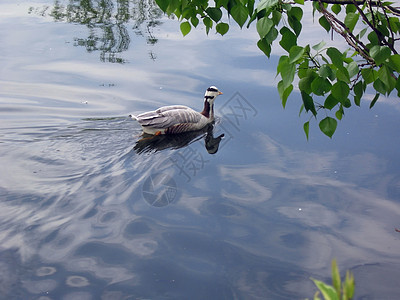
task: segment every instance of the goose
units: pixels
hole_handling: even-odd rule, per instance
[[[223,93],[219,91],[217,87],[211,86],[206,91],[204,97],[204,106],[203,111],[198,112],[186,106],[180,105],[165,106],[157,109],[158,110],[143,113],[136,116],[130,115],[132,119],[137,120],[142,127],[144,133],[152,135],[171,134],[176,134],[186,132],[199,130],[203,128],[214,121],[214,101],[217,96],[223,94]]]

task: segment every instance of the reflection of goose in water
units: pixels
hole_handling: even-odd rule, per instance
[[[219,135],[218,137],[214,138],[213,133],[213,124],[208,124],[207,126],[200,130],[170,135],[150,135],[144,134],[144,137],[136,142],[134,149],[138,154],[149,152],[155,152],[167,149],[177,149],[182,148],[190,144],[199,140],[205,136],[205,146],[207,150],[210,154],[214,154],[218,151],[219,145],[224,134]]]
[[[204,111],[198,112],[186,106],[180,105],[165,106],[153,111],[143,113],[137,116],[130,115],[131,118],[137,120],[143,129],[144,133],[152,135],[173,134],[177,134],[185,132],[196,131],[203,129],[207,125],[214,121],[214,101],[216,97],[222,93],[215,86],[211,86],[206,90],[204,98]]]

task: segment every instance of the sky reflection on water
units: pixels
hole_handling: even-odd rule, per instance
[[[134,34],[133,23],[126,24],[131,37],[131,47],[120,55],[125,63],[106,63],[100,60],[97,52],[89,53],[83,47],[74,47],[72,41],[79,35],[85,36],[87,28],[28,13],[29,3],[0,4],[2,67],[0,82],[0,210],[0,292],[9,299],[23,299],[43,296],[53,299],[122,299],[127,296],[156,299],[287,299],[311,297],[315,290],[309,276],[326,280],[330,275],[330,260],[336,256],[341,270],[352,269],[355,274],[359,299],[392,298],[400,292],[393,279],[399,277],[398,228],[400,186],[397,131],[399,125],[397,105],[379,104],[371,111],[364,107],[348,112],[332,140],[322,136],[314,125],[309,143],[305,139],[295,97],[289,101],[286,110],[281,109],[274,81],[276,57],[268,61],[255,49],[255,34],[233,30],[228,37],[206,36],[200,29],[183,38],[179,35],[177,22],[165,19],[156,31],[157,43],[148,45],[146,39]],[[214,137],[224,134],[216,154],[209,154],[205,146],[205,135],[191,141],[187,147],[137,153],[135,146],[141,135],[139,125],[128,118],[129,113],[138,113],[163,105],[182,103],[200,109],[204,88],[216,84],[225,93],[216,101],[217,121],[214,128]],[[156,206],[146,200],[145,192],[151,193],[169,196],[167,205]],[[157,173],[171,180],[157,181]],[[154,61],[149,56],[149,49],[158,56]]]

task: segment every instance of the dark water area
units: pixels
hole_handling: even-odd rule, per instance
[[[371,111],[367,98],[361,108],[351,109],[340,123],[332,140],[323,136],[315,122],[311,121],[310,140],[306,140],[302,127],[308,116],[297,117],[301,98],[295,91],[283,110],[276,87],[276,54],[268,61],[256,47],[257,33],[251,29],[241,31],[233,26],[226,36],[206,35],[200,27],[183,38],[179,31],[179,23],[162,15],[151,1],[92,1],[92,7],[79,6],[79,1],[3,1],[0,7],[0,167],[0,299],[311,299],[316,289],[310,277],[330,282],[330,261],[336,257],[341,271],[352,270],[356,281],[356,299],[396,299],[400,294],[399,234],[395,229],[400,227],[400,140],[398,136],[400,106],[396,97],[381,99]],[[172,104],[182,104],[201,110],[204,90],[214,84],[224,93],[215,102],[217,118],[213,128],[171,138],[142,139],[140,126],[128,116]]]

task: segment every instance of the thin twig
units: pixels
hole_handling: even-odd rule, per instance
[[[356,0],[352,0],[354,5],[355,5],[357,10],[362,17],[365,22],[377,35],[379,40],[382,44],[386,45],[390,48],[393,53],[397,54],[397,52],[394,48],[394,45],[392,45],[386,40],[384,35],[378,29],[375,24],[371,24],[366,16],[360,7],[356,4]],[[371,12],[371,13],[373,17],[373,12],[371,6],[370,8]]]
[[[391,39],[390,48],[394,54],[397,54],[397,52],[394,47],[394,43],[395,39],[394,37],[394,33],[390,24],[388,15],[387,14],[386,10],[383,6],[381,2],[381,0],[378,0],[380,4],[387,22],[389,31],[390,31]],[[388,43],[389,45],[389,40]]]
[[[352,47],[371,64],[374,64],[374,60],[369,56],[369,49],[358,39],[354,35],[346,25],[335,17],[335,16],[325,9],[322,3],[323,0],[318,0],[321,11],[334,30],[341,35],[342,35],[347,42]]]

